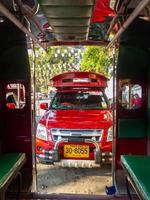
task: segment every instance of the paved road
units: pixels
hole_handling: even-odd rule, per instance
[[[111,186],[112,184],[111,169],[111,165],[107,165],[103,166],[100,168],[64,168],[56,166],[47,165],[41,164],[37,164],[38,176],[37,174],[38,185],[37,183],[38,188],[38,192],[51,193],[49,194],[54,193],[59,194],[57,193],[76,194],[105,194],[105,186]]]

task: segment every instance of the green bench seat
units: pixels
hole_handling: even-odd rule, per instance
[[[0,198],[1,200],[5,199],[5,192],[10,183],[18,174],[20,170],[25,162],[26,158],[24,153],[11,153],[9,154],[4,154],[0,155]]]
[[[125,175],[135,190],[135,191],[140,198],[140,199],[145,200],[150,200],[150,156],[128,155],[122,155],[121,158],[121,163],[125,172]]]

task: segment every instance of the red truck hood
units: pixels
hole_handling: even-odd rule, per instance
[[[76,128],[107,128],[111,126],[112,124],[112,112],[109,110],[105,110],[101,111],[97,110],[51,110],[47,112],[46,113],[41,119],[40,122],[44,124],[48,128],[73,128],[71,129]]]

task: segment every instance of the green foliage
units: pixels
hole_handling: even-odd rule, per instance
[[[82,54],[84,50],[84,48],[80,46],[73,47],[67,46],[55,46],[57,47],[52,47],[48,48],[47,52],[46,52],[39,48],[35,49],[36,56],[35,63],[35,69],[36,91],[39,92],[48,92],[48,89],[50,85],[50,79],[54,76],[64,72],[73,71],[91,71],[104,74],[109,77],[109,67],[111,64],[112,60],[108,54],[103,47],[95,47],[93,46],[87,47],[84,53],[82,59]],[[32,80],[34,75],[33,71],[33,55],[29,54],[31,70]]]
[[[90,46],[89,48],[88,46],[84,53],[80,63],[80,67],[81,71],[91,71],[99,73],[102,73],[106,75],[107,76],[109,76],[109,67],[112,61],[112,59],[110,59],[108,52],[106,52],[104,47],[94,46]]]
[[[47,52],[46,52],[41,49],[35,49],[36,56],[35,63],[35,73],[36,87],[36,91],[45,92],[49,91],[48,90],[48,86],[50,85],[50,79],[54,76],[64,72],[71,71],[75,71],[79,69],[79,61],[81,57],[81,47],[74,47],[76,48],[70,47],[62,46],[60,47],[52,47],[48,48]],[[32,81],[34,76],[33,71],[34,73],[33,66],[33,58],[32,54],[29,54],[30,63],[31,69]]]

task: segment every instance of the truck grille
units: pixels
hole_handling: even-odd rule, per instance
[[[101,141],[103,130],[101,129],[60,129],[55,128],[51,129],[51,132],[53,140],[56,141],[63,139],[76,138],[90,139],[95,141],[97,142]]]

